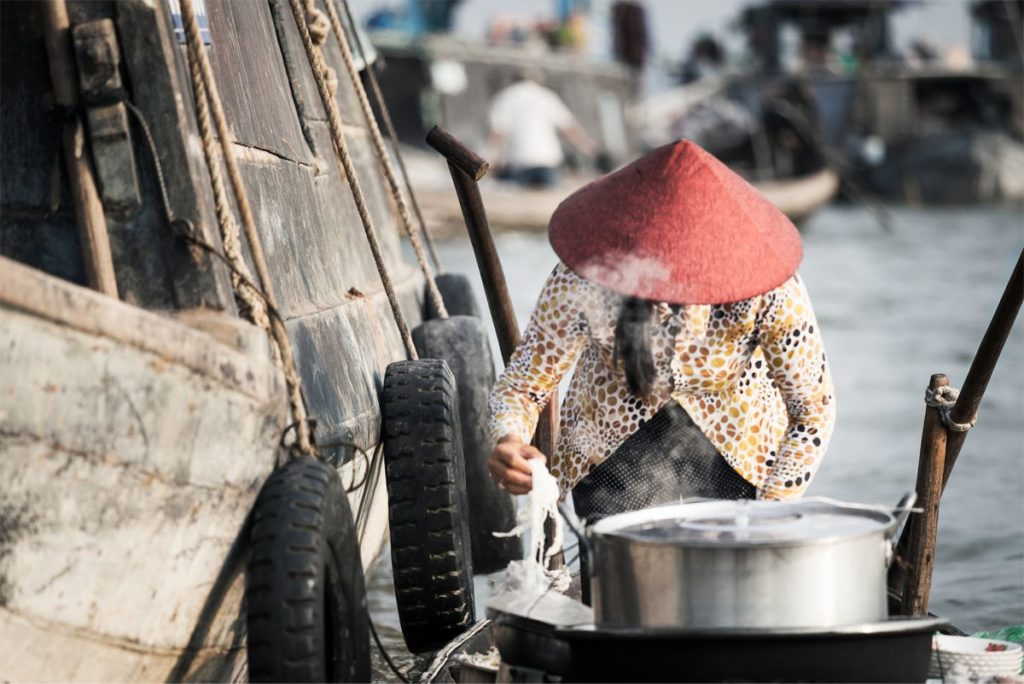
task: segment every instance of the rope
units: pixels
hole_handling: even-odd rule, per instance
[[[345,488],[347,493],[352,493],[364,487],[368,481],[373,464],[373,459],[364,448],[352,442],[342,441],[334,444],[334,446],[347,447],[353,449],[352,481]],[[356,480],[356,455],[360,456],[365,465],[365,468],[362,474],[362,479]]]
[[[157,147],[146,118],[138,107],[128,100],[124,100],[123,103],[131,115],[135,118],[136,122],[143,134],[151,159],[157,182],[165,217],[169,227],[173,232],[179,223],[173,214],[162,167],[157,151]],[[198,261],[201,252],[189,241],[188,248],[194,259]],[[187,220],[182,222],[191,225]]]
[[[433,263],[438,273],[444,273],[444,269],[438,254],[435,242],[431,234],[428,230],[416,196],[412,188],[412,184],[402,156],[397,153],[396,158],[415,214],[417,218],[422,236],[425,241]],[[373,67],[367,61],[365,75],[370,84],[375,103],[379,112],[389,138],[397,148],[399,140],[392,120]],[[365,61],[367,54],[348,0],[340,0],[345,10],[348,23],[351,27],[356,49]]]
[[[225,265],[234,278],[238,278],[258,296],[266,307],[267,314],[284,325],[284,318],[277,309],[268,302],[265,295],[251,280],[251,276],[238,270],[232,260],[212,245],[195,235],[194,225],[186,219],[177,219],[172,211],[163,171],[156,144],[144,115],[135,105],[126,100],[124,104],[135,118],[143,134],[155,172],[166,222],[174,234],[186,241],[188,248],[196,254],[200,254],[204,251]],[[285,427],[279,440],[281,446],[289,450],[300,451],[295,440],[288,444],[287,435],[298,427],[294,422]],[[311,441],[316,427],[314,418],[307,418],[310,427]],[[271,338],[272,349],[276,350],[276,342]]]
[[[250,309],[250,315],[255,323],[270,333],[275,363],[283,372],[296,431],[296,448],[303,454],[316,455],[312,440],[310,426],[301,391],[301,380],[296,369],[290,338],[282,320],[267,315],[267,308],[278,309],[265,257],[228,133],[226,119],[217,87],[202,41],[192,0],[181,0],[182,15],[187,41],[187,53],[202,144],[215,196],[215,209],[225,251],[235,270],[244,275],[250,274],[242,254],[238,226],[228,205],[220,166],[216,157],[216,147],[210,123],[211,115],[219,139],[222,159],[228,175],[259,280],[260,291],[255,288],[233,272],[232,278],[240,298]]]
[[[193,234],[194,229],[190,221],[176,218],[172,210],[161,162],[158,155],[156,144],[144,115],[132,102],[125,101],[126,108],[135,118],[143,135],[153,166],[166,222],[176,234],[187,242],[190,249],[195,249],[198,253],[207,252],[227,267],[232,275],[259,297],[266,309],[267,314],[284,322],[283,318],[276,308],[270,305],[265,296],[252,280],[252,278],[243,259],[241,266],[247,270],[243,273],[229,257]],[[286,432],[294,429],[294,423],[285,428]],[[277,344],[272,340],[272,344]]]
[[[345,9],[345,16],[348,20],[348,26],[352,27],[352,36],[355,40],[355,48],[366,62],[367,68],[365,72],[374,96],[374,100],[388,136],[397,148],[398,144],[398,134],[394,129],[394,124],[391,120],[391,114],[388,110],[377,76],[367,57],[367,50],[362,43],[352,10],[347,0],[340,0],[342,5]],[[413,206],[413,210],[416,214],[416,219],[420,224],[420,230],[427,245],[427,249],[438,273],[444,273],[444,268],[437,253],[437,247],[427,227],[427,221],[423,217],[423,212],[413,190],[413,182],[409,177],[409,171],[406,167],[406,163],[399,154],[394,157],[398,162],[398,168],[409,192],[409,199]]]
[[[926,388],[925,399],[926,404],[939,410],[942,423],[950,430],[956,432],[966,432],[976,424],[977,414],[968,423],[958,423],[952,420],[951,412],[955,405],[959,394],[959,389],[948,386],[943,386],[934,391],[930,388]]]
[[[202,140],[204,156],[209,167],[215,202],[215,211],[221,232],[224,251],[233,268],[233,285],[238,297],[246,307],[248,317],[258,326],[270,334],[271,328],[264,301],[258,289],[252,285],[254,278],[243,256],[238,226],[228,204],[227,194],[219,168],[215,168],[218,162],[210,131],[209,112],[205,90],[200,78],[196,83],[195,93],[197,119]],[[280,363],[280,354],[276,341],[272,341],[272,349],[275,363]],[[190,57],[190,65],[194,64]]]
[[[306,22],[313,44],[319,47],[326,41],[331,29],[331,25],[326,15],[317,8],[314,0],[305,0],[305,14]],[[329,66],[324,64],[325,81],[332,98],[336,96],[339,83],[335,71]]]
[[[401,225],[413,248],[416,258],[426,280],[428,293],[440,318],[448,318],[448,313],[435,281],[418,232],[413,227],[408,207],[396,176],[381,133],[353,58],[351,47],[332,0],[326,0],[327,14],[339,45],[345,66],[356,93],[370,132],[372,143],[397,207]]]
[[[327,68],[322,56],[314,44],[308,28],[305,14],[300,0],[289,0],[297,27],[326,113],[334,147],[342,168],[343,177],[348,179],[354,201],[397,326],[410,359],[418,359],[418,355],[399,303],[381,251],[380,244],[350,157],[342,127],[341,117],[336,103],[328,88],[325,78]]]
[[[378,634],[371,617],[368,622],[372,636],[385,662],[400,681],[406,684],[410,681],[409,677],[399,669],[384,646]]]

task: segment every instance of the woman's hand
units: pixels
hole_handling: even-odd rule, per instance
[[[491,475],[502,488],[515,495],[526,494],[532,490],[532,476],[529,461],[535,459],[539,459],[546,464],[546,458],[543,453],[532,445],[523,443],[519,437],[512,435],[507,435],[499,440],[488,461],[488,465]]]

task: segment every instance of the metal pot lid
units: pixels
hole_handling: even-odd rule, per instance
[[[707,501],[675,503],[608,517],[593,526],[593,535],[607,535],[656,544],[715,545],[733,546],[808,543],[857,537],[890,529],[896,521],[889,507],[852,504],[819,498],[789,502],[749,501]]]

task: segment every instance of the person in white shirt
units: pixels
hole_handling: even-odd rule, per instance
[[[559,133],[585,156],[595,156],[599,146],[579,125],[576,119],[558,95],[539,83],[543,75],[529,71],[524,73],[522,79],[500,91],[493,100],[489,115],[491,134],[490,148],[496,152],[495,166],[503,170],[500,176],[530,187],[549,187],[557,181],[558,171],[565,159]]]

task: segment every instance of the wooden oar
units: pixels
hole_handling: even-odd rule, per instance
[[[426,138],[427,143],[445,157],[453,180],[485,290],[486,297],[498,340],[503,361],[506,366],[520,340],[520,332],[501,262],[496,249],[477,182],[485,176],[490,164],[440,126],[433,126]],[[549,457],[554,450],[557,425],[557,393],[553,392],[540,417],[535,437],[535,445]]]
[[[501,262],[496,249],[477,182],[485,176],[490,164],[440,126],[433,126],[426,138],[427,143],[446,158],[458,197],[485,290],[486,297],[498,340],[503,362],[506,366],[520,341],[520,332]],[[557,411],[558,401],[556,388],[551,394],[546,406],[541,412],[533,442],[549,459],[555,448],[558,422]],[[560,552],[551,559],[549,567],[555,568],[563,565],[563,556]],[[555,520],[547,520],[545,530],[549,543],[553,535]]]

